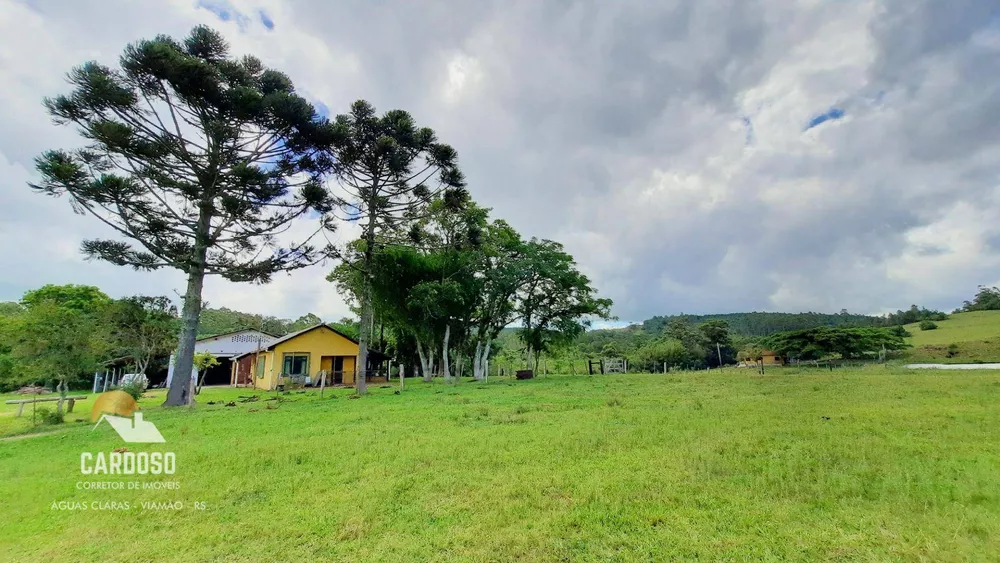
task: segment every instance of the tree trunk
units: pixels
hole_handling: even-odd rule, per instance
[[[477,380],[484,380],[486,375],[486,370],[488,370],[488,361],[492,340],[493,339],[486,340],[485,347],[481,342],[477,344],[474,361],[478,367],[475,369],[474,376]]]
[[[456,360],[456,371],[455,375],[459,382],[462,376],[463,376],[464,364],[465,357],[464,354],[459,354]]]
[[[163,406],[181,406],[189,404],[193,401],[191,382],[196,339],[202,303],[201,299],[204,279],[204,267],[200,269],[192,269],[188,276],[188,282],[182,312],[182,325],[173,377]]]
[[[68,389],[68,385],[64,380],[60,379],[57,384],[56,388],[59,393],[59,399],[57,405],[57,411],[60,417],[64,416],[63,410],[63,406],[66,399]]]
[[[442,353],[442,362],[443,374],[446,382],[450,383],[452,380],[452,376],[450,370],[449,348],[450,330],[450,324],[446,325],[446,329],[443,340]]]
[[[372,306],[368,287],[367,286],[362,289],[362,307],[360,323],[358,363],[356,367],[357,375],[355,379],[356,387],[356,394],[361,395],[367,393],[367,384],[366,379],[367,375],[368,347],[368,342],[372,325]]]
[[[482,342],[477,340],[476,346],[473,357],[473,376],[475,380],[480,381],[482,378],[482,365],[481,358]]]
[[[432,374],[430,361],[424,351],[424,348],[418,338],[416,342],[418,354],[421,366],[421,373],[425,382],[430,382],[432,378],[433,374]]]
[[[492,338],[486,341],[482,355],[482,361],[484,371],[484,375],[488,376],[489,364],[489,358],[492,342]]]

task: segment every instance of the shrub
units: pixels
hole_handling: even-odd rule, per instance
[[[891,333],[902,338],[912,337],[912,334],[908,331],[901,325],[896,325],[890,328]]]
[[[140,399],[146,388],[147,383],[144,378],[135,378],[127,384],[120,387],[120,390],[130,395],[137,401]]]
[[[919,327],[922,331],[931,330],[937,329],[938,327],[936,323],[930,320],[924,320],[920,322]]]
[[[36,415],[39,417],[41,424],[54,425],[62,424],[64,420],[57,410],[51,410],[45,407],[37,408]]]
[[[947,357],[951,358],[956,356],[959,352],[959,348],[957,344],[953,343],[948,346],[947,351]]]

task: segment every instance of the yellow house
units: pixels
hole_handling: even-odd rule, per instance
[[[763,350],[761,353],[761,360],[764,365],[783,365],[785,360],[774,352],[769,350]]]
[[[357,341],[325,324],[321,324],[287,335],[272,342],[258,352],[252,366],[254,387],[269,390],[274,389],[288,377],[309,378],[308,382],[318,382],[320,370],[328,372],[327,385],[339,384],[354,385],[357,372],[357,359],[359,348]],[[383,355],[371,349],[369,366],[378,364]],[[241,357],[253,360],[254,351]],[[369,377],[370,381],[380,379]]]
[[[775,352],[767,349],[748,349],[740,352],[740,360],[737,367],[752,367],[758,365],[758,361],[765,366],[777,366],[784,365],[785,360]]]

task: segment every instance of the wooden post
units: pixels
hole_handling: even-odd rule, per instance
[[[405,374],[404,369],[405,369],[402,363],[399,363],[399,375],[400,387],[400,391],[404,391],[404,386]]]
[[[323,398],[325,389],[326,375],[326,370],[320,370],[320,397]]]

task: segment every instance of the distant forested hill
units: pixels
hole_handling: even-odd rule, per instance
[[[848,313],[845,311],[838,314],[829,314],[809,312],[803,313],[782,313],[760,312],[695,315],[656,316],[641,323],[644,331],[651,334],[659,334],[672,318],[685,317],[691,323],[696,324],[711,320],[723,320],[727,322],[732,333],[752,337],[766,336],[777,332],[806,329],[824,326],[833,327],[852,326],[850,327],[879,326],[885,324],[884,318],[866,315]]]

